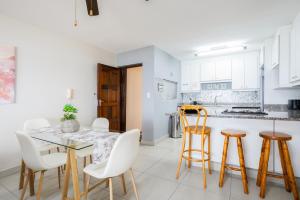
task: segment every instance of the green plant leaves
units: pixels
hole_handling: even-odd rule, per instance
[[[72,105],[70,104],[66,104],[65,106],[64,104],[63,112],[64,110],[64,115],[61,120],[61,121],[70,120],[75,120],[76,118],[76,116],[77,115],[73,114],[78,112],[78,109]]]

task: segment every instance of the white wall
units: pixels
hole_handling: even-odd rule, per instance
[[[273,88],[275,83],[273,81],[272,68],[271,63],[272,55],[271,57],[272,51],[272,39],[268,39],[264,42],[265,46],[265,104],[286,104],[288,103],[288,99],[292,99],[297,98],[295,99],[300,99],[300,89],[286,89],[274,90]]]
[[[177,106],[180,101],[181,97],[179,93],[180,88],[181,70],[180,71],[181,62],[172,56],[165,52],[155,47],[154,51],[154,55],[155,61],[154,70],[155,82],[154,80],[155,87],[154,85],[155,90],[154,95],[155,99],[154,106],[155,104],[154,110],[155,108],[154,119],[154,138],[156,142],[168,135],[169,116],[165,114],[169,113],[173,113],[177,111]],[[167,100],[162,99],[159,94],[157,88],[158,81],[162,80],[160,79],[164,79],[172,81],[177,82],[177,89],[178,93],[177,95],[177,99]]]
[[[153,90],[154,82],[154,49],[153,45],[148,47],[142,48],[122,53],[117,55],[117,66],[121,66],[133,64],[142,63],[143,73],[142,102],[142,126],[143,142],[152,142],[154,137],[153,132],[153,126],[154,104],[153,96],[154,88]]]
[[[20,162],[20,156],[19,147],[14,132],[22,127],[24,120],[37,117],[44,117],[56,121],[60,118],[62,114],[61,110],[66,101],[65,97],[67,88],[74,88],[75,92],[75,97],[73,103],[79,108],[78,118],[82,124],[89,124],[96,115],[96,98],[93,94],[96,90],[96,63],[102,63],[110,65],[115,65],[115,58],[114,54],[84,44],[67,38],[58,36],[42,30],[36,27],[19,22],[7,17],[0,15],[0,45],[11,45],[16,46],[17,52],[17,75],[16,98],[16,103],[8,105],[0,105],[0,171],[17,166]]]

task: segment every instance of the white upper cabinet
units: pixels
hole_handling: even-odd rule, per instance
[[[245,75],[245,89],[255,89],[259,88],[259,57],[257,52],[252,52],[244,55],[244,59]]]
[[[206,81],[214,81],[215,79],[215,71],[216,73],[215,63],[212,59],[211,61],[208,61],[201,63],[201,81],[205,82]]]
[[[296,34],[294,26],[291,31],[291,38],[290,53],[291,51],[290,60],[290,74],[289,79],[290,77],[290,82],[292,82],[296,80],[297,76],[296,77],[297,72],[296,63]]]
[[[279,46],[280,37],[278,33],[276,33],[276,35],[274,37],[272,48],[272,67],[275,67],[279,65],[279,52],[280,44]]]
[[[181,69],[181,90],[184,91],[195,91],[200,90],[200,72],[201,70],[199,62],[191,61],[187,62],[182,62]]]
[[[245,83],[244,78],[245,80],[245,72],[244,61],[243,56],[239,55],[240,56],[234,56],[232,59],[232,89],[237,90],[244,89]]]
[[[201,90],[201,82],[213,82],[232,81],[232,89],[237,90],[257,90],[259,87],[259,75],[258,71],[259,61],[259,51],[254,51],[256,52],[251,52],[235,55],[216,57],[207,59],[182,62],[181,73],[181,90],[184,92],[188,92],[197,91]]]
[[[252,52],[232,57],[232,89],[235,90],[257,90],[259,87],[259,53],[257,52]]]
[[[215,61],[215,79],[218,80],[230,80],[231,78],[231,59],[228,57]]]
[[[293,84],[300,84],[300,12],[297,17],[295,19],[293,25],[291,36],[291,57],[290,76],[290,82]]]

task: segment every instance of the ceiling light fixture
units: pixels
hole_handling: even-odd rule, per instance
[[[228,53],[232,53],[248,49],[246,45],[233,46],[229,46],[223,45],[222,46],[218,46],[212,47],[208,50],[198,51],[195,54],[195,56],[200,57],[216,55],[224,54]]]

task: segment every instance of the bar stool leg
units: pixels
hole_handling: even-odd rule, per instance
[[[229,138],[228,136],[225,136],[223,149],[222,160],[221,168],[220,173],[219,183],[219,187],[222,187],[223,186],[224,178],[225,167],[226,163],[227,153],[228,148]]]
[[[177,179],[179,178],[180,170],[182,162],[184,152],[185,148],[186,140],[186,134],[184,131],[182,139],[182,147],[179,159],[178,164],[176,175],[176,179]]]
[[[256,185],[260,187],[261,183],[262,168],[264,159],[265,147],[266,141],[267,140],[263,139],[262,145],[260,158],[258,171]]]
[[[242,143],[241,138],[237,138],[237,143],[239,159],[241,171],[243,185],[244,191],[244,193],[248,194],[249,193],[248,188],[246,171],[245,167],[245,163],[244,159]]]
[[[210,132],[207,136],[208,142],[208,164],[209,174],[212,174],[211,165],[211,149],[210,144],[211,146],[210,141]]]
[[[207,185],[206,182],[206,172],[205,161],[204,146],[205,139],[204,137],[206,136],[202,135],[201,138],[201,145],[202,161],[202,167],[203,179],[203,183],[204,189],[205,189]]]
[[[260,193],[260,197],[263,198],[265,197],[266,185],[266,180],[268,168],[268,164],[270,151],[270,140],[268,139],[266,139],[265,143],[264,154],[262,167],[261,184]]]
[[[188,162],[188,168],[191,168],[191,159],[190,161],[191,157],[192,141],[192,135],[193,134],[189,133],[189,138],[188,153],[188,159],[189,157]]]
[[[279,139],[278,144],[278,146],[280,157],[281,164],[282,168],[283,176],[285,185],[285,189],[289,192],[291,192],[289,181],[289,178],[287,172],[286,160],[284,159],[284,155],[283,150],[282,143]]]
[[[296,183],[294,174],[292,165],[289,154],[288,147],[286,141],[282,141],[282,145],[284,156],[285,162],[286,160],[287,172],[292,192],[295,200],[299,200],[299,194],[298,192]]]

